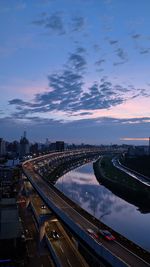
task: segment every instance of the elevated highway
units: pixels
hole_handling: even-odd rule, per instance
[[[98,256],[103,258],[109,263],[113,266],[121,267],[128,266],[134,266],[139,267],[150,266],[148,263],[128,249],[120,244],[118,241],[109,242],[102,239],[98,240],[95,239],[87,233],[87,229],[92,229],[96,232],[98,231],[97,227],[83,216],[83,214],[76,211],[75,206],[68,204],[68,202],[61,198],[59,194],[55,191],[53,185],[48,185],[47,182],[42,179],[41,175],[36,172],[34,168],[34,164],[36,165],[37,162],[48,160],[49,161],[60,160],[60,158],[63,160],[68,159],[71,157],[77,157],[81,156],[85,157],[93,156],[100,153],[97,151],[88,150],[86,151],[80,151],[60,153],[56,153],[48,155],[47,156],[27,161],[22,165],[24,173],[38,193],[42,198],[49,208],[53,210],[57,215],[72,231],[72,232]]]
[[[66,267],[75,266],[88,267],[88,265],[83,258],[71,241],[65,230],[59,221],[53,213],[44,205],[43,206],[43,202],[41,199],[38,195],[34,195],[31,200],[31,207],[35,216],[40,235],[40,239],[42,240],[44,236],[49,249],[50,250],[56,265],[57,266]],[[52,234],[52,231],[56,231],[56,233],[60,236],[57,238],[53,238]]]

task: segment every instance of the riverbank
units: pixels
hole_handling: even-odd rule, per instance
[[[93,164],[95,175],[99,183],[101,183],[105,186],[111,191],[118,196],[129,202],[129,203],[133,204],[139,208],[142,213],[146,213],[146,212],[150,211],[150,188],[149,188],[145,185],[141,183],[137,180],[131,177],[127,174],[113,166],[112,161],[112,156],[104,156]]]
[[[150,156],[145,155],[143,156],[132,157],[125,156],[125,157],[121,159],[121,163],[125,166],[144,175],[150,179]]]

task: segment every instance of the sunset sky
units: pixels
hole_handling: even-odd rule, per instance
[[[148,144],[147,139],[150,135],[150,14],[150,0],[35,0],[0,0],[0,97],[0,136],[7,140],[19,139],[25,129],[30,141],[43,141],[47,138],[52,141],[57,140],[63,140],[69,143],[75,143],[108,144],[112,143],[123,144]]]

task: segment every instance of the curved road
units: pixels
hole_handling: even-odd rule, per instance
[[[128,168],[120,163],[120,162],[117,158],[113,158],[112,161],[113,165],[120,170],[124,172],[135,179],[148,186],[149,188],[150,186],[150,178],[147,177],[141,174],[140,174],[137,172]]]
[[[76,224],[79,228],[87,234],[87,229],[90,228],[97,232],[98,230],[96,226],[90,222],[80,214],[71,206],[65,201],[53,190],[53,186],[48,186],[48,184],[42,179],[40,175],[34,172],[34,165],[33,167],[32,162],[31,160],[23,164],[23,168],[24,172],[32,184],[38,192],[40,195],[44,195],[44,199],[47,205],[52,209],[53,206],[62,213],[62,211]],[[99,243],[99,250],[100,252],[101,251],[101,247],[103,247],[113,255],[117,258],[121,260],[122,264],[126,265],[127,266],[132,266],[141,267],[150,266],[150,264],[149,264],[133,253],[124,247],[116,241],[109,242],[102,239]],[[116,266],[113,262],[109,262],[114,266]],[[93,238],[89,236],[89,238],[93,240]],[[98,244],[97,240],[94,241]],[[101,253],[99,252],[100,254],[98,255],[102,256]],[[60,219],[64,220],[64,217]],[[35,163],[35,158],[34,161]]]

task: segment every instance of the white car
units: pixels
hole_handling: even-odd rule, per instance
[[[61,236],[57,233],[57,231],[56,230],[52,230],[51,233],[52,238],[57,239]]]

